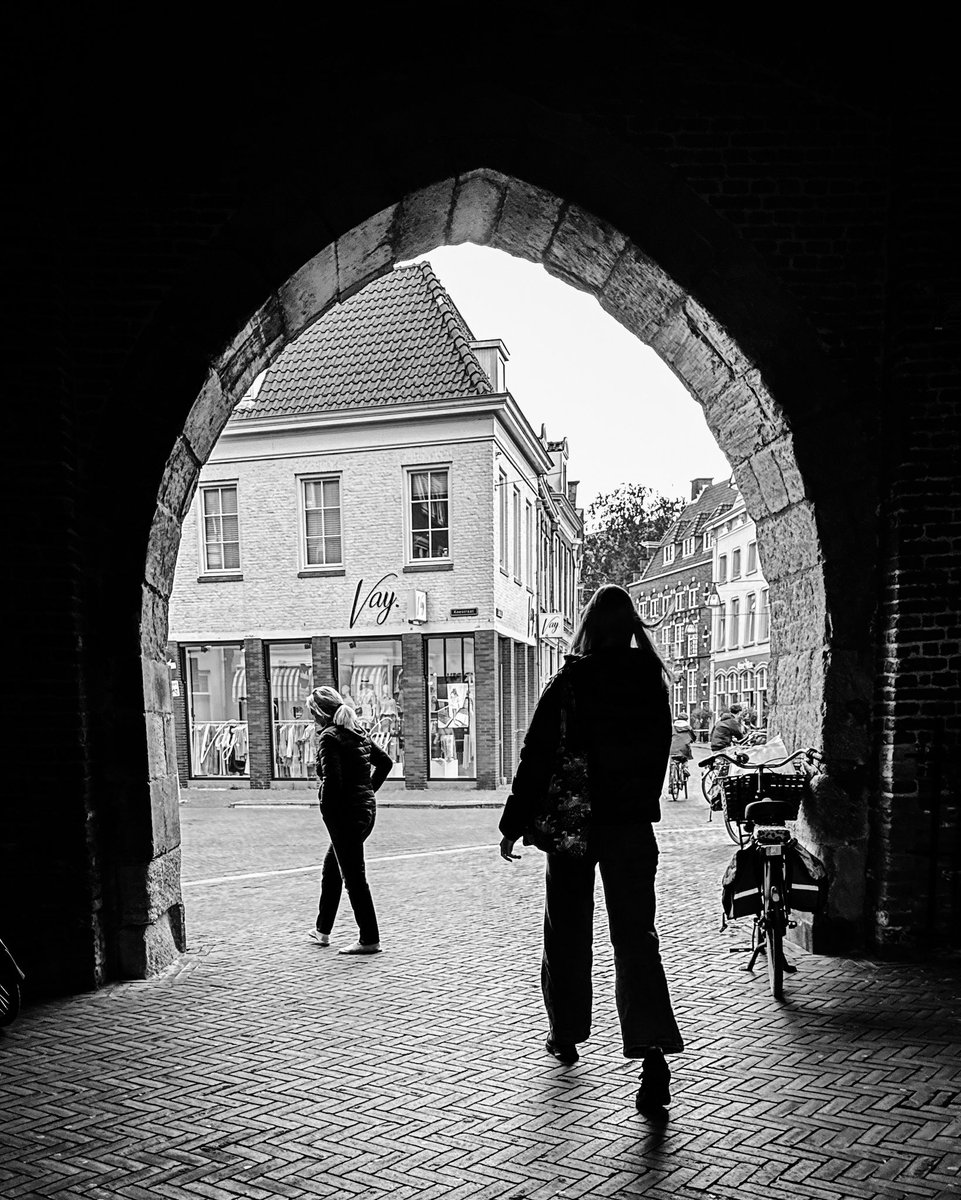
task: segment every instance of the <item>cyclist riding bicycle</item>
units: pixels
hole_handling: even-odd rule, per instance
[[[670,750],[670,758],[681,763],[685,778],[689,777],[690,773],[686,765],[693,757],[691,746],[694,740],[695,735],[685,713],[679,713],[673,723],[672,740]]]
[[[745,737],[745,730],[739,715],[742,711],[742,706],[736,703],[731,705],[729,709],[722,711],[716,723],[711,731],[710,740],[711,749],[715,751],[727,748],[735,741],[739,741]]]

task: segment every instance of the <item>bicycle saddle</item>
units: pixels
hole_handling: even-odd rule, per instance
[[[769,799],[763,799],[750,802],[745,806],[744,812],[745,820],[757,824],[779,824],[789,819],[796,819],[797,806],[789,802]]]

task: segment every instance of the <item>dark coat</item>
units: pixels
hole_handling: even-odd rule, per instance
[[[568,723],[568,741],[587,754],[592,820],[595,825],[636,825],[660,820],[660,794],[666,770],[671,736],[671,714],[666,682],[656,657],[634,648],[603,649],[569,661],[548,682],[534,711],[499,827],[503,835],[516,841],[527,829],[555,770],[559,738],[561,701],[569,681],[574,695],[574,712]]]
[[[317,739],[316,769],[319,782],[319,798],[321,807],[337,808],[374,802],[374,795],[393,767],[393,761],[387,753],[373,743],[365,733],[359,733],[341,726],[329,725],[322,730]]]
[[[721,715],[711,731],[710,742],[711,749],[717,750],[727,748],[734,740],[738,740],[744,737],[745,730],[734,714],[729,712]]]

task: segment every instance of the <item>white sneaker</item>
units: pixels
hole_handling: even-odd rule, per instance
[[[358,941],[352,945],[344,947],[338,950],[338,953],[344,955],[363,955],[381,953],[380,942],[365,944]]]
[[[323,947],[328,947],[330,944],[330,936],[315,929],[309,932],[308,936],[313,942]]]

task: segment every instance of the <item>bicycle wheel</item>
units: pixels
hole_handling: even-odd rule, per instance
[[[731,841],[739,847],[743,845],[743,840],[739,823],[735,822],[729,816],[725,804],[722,809],[724,824],[727,833]]]
[[[719,794],[720,790],[718,770],[715,765],[704,770],[701,777],[701,789],[705,800],[712,809],[716,811],[719,806],[720,798]]]
[[[676,801],[679,789],[678,776],[678,765],[673,759],[670,764],[668,776],[668,789],[671,801]]]
[[[764,865],[764,911],[766,967],[769,986],[772,997],[778,1000],[783,999],[783,943],[782,908],[783,896],[782,875],[780,859],[767,858]]]

